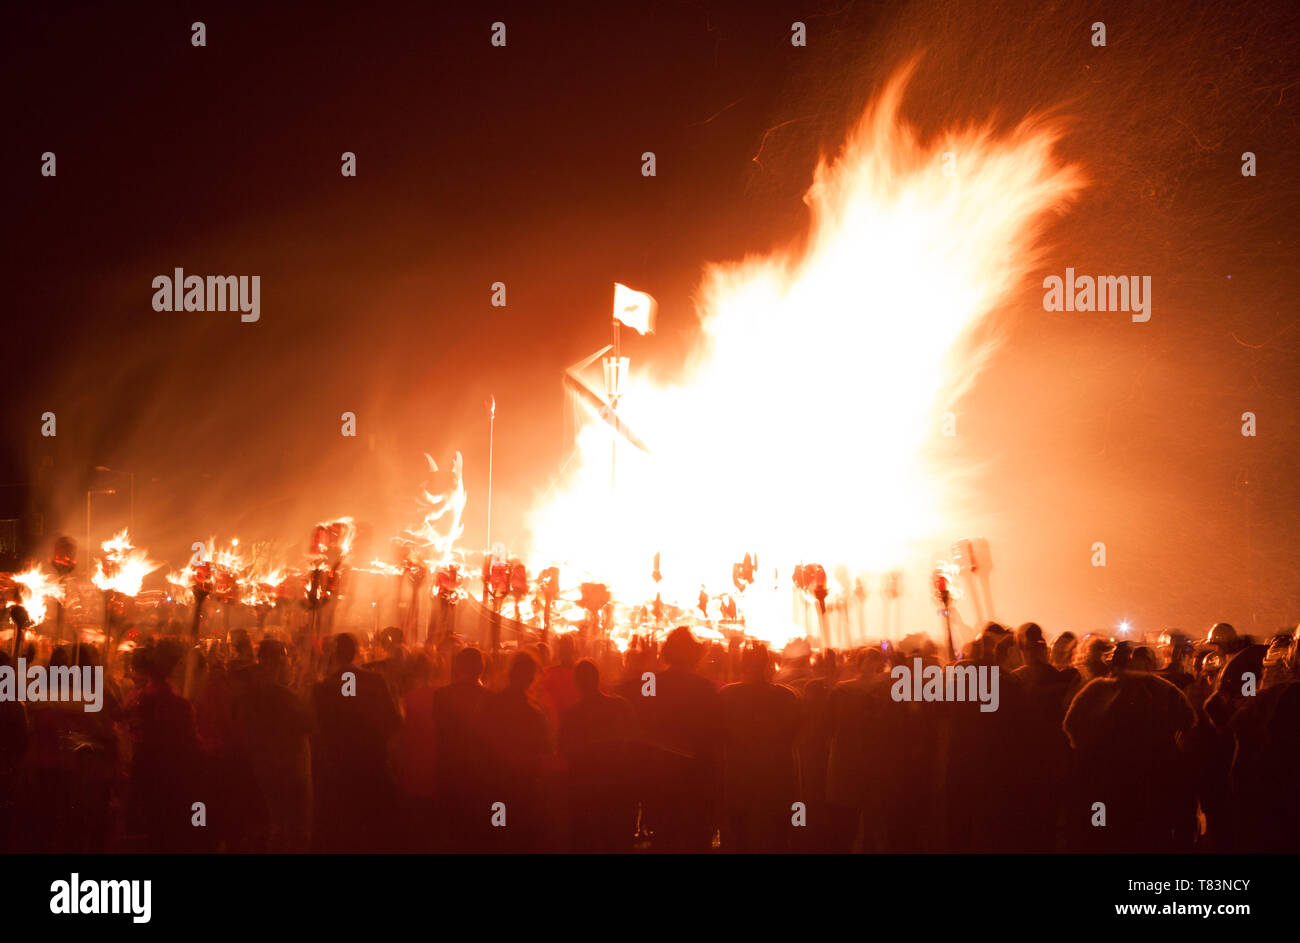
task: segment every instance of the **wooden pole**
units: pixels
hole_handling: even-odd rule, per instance
[[[199,638],[202,610],[208,594],[204,591],[195,589],[194,594],[195,602],[192,622],[189,635],[190,642],[187,653],[183,686],[183,696],[188,699],[193,696],[197,669],[197,647]]]
[[[9,611],[15,625],[15,631],[12,662],[16,673],[18,669],[18,660],[22,651],[22,642],[28,619],[25,612],[25,607],[15,606]]]
[[[614,317],[612,325],[614,353],[613,368],[610,373],[612,383],[609,392],[611,414],[615,413],[618,406],[618,393],[615,385],[620,383],[621,379],[618,374],[621,353],[620,322]],[[616,501],[616,471],[617,431],[611,437],[611,501]]]
[[[110,674],[112,655],[115,648],[113,634],[112,614],[113,590],[105,591],[104,649],[102,660],[105,675]]]

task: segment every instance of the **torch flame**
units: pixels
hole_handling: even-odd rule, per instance
[[[104,558],[96,561],[96,569],[91,581],[101,590],[117,592],[122,595],[134,597],[139,593],[145,576],[164,565],[149,559],[146,552],[135,549],[129,538],[128,530],[124,529],[111,539],[103,542]]]
[[[46,599],[62,601],[64,597],[64,588],[56,578],[46,575],[37,564],[27,570],[14,576],[13,581],[21,586],[22,603],[34,625],[40,625],[47,616]]]
[[[271,606],[275,605],[281,585],[287,577],[287,572],[280,568],[275,568],[263,574],[253,573],[248,579],[241,582],[244,593],[241,602],[249,606]]]
[[[836,158],[820,160],[806,195],[811,227],[801,249],[707,267],[698,298],[703,337],[679,386],[661,386],[632,375],[619,404],[618,414],[653,446],[651,455],[623,446],[615,455],[616,486],[611,486],[611,432],[605,423],[590,422],[580,430],[572,473],[530,517],[533,557],[587,569],[623,594],[692,600],[701,581],[726,584],[731,563],[747,550],[756,550],[766,569],[748,595],[771,591],[773,571],[785,578],[800,560],[881,571],[923,559],[928,546],[941,542],[958,498],[955,469],[941,467],[931,452],[943,423],[993,347],[978,331],[1034,265],[1037,240],[1046,215],[1066,209],[1083,185],[1082,172],[1054,157],[1059,127],[1033,116],[1007,134],[988,126],[951,130],[927,142],[898,113],[912,67],[896,72],[875,104],[868,107]],[[777,640],[790,634],[788,597],[766,611],[773,622],[764,629],[751,615],[749,631]],[[663,549],[663,583],[650,584],[651,556]]]

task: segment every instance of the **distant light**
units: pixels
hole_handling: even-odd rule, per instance
[[[1130,624],[1125,620],[1120,623],[1118,627],[1119,632],[1123,634],[1127,634],[1131,628]]]
[[[232,538],[232,546],[238,547],[239,543],[239,542],[238,538]]]

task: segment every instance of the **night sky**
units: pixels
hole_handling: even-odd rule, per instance
[[[903,110],[925,132],[991,118],[1008,127],[1033,110],[1060,114],[1070,129],[1060,148],[1091,180],[1079,204],[1050,228],[1044,263],[996,323],[1004,343],[963,404],[954,460],[978,468],[978,506],[953,527],[985,526],[996,556],[995,588],[1011,619],[1082,631],[1127,617],[1143,629],[1176,624],[1198,632],[1219,618],[1264,634],[1299,615],[1296,239],[1300,20],[1293,3],[738,3],[384,5],[343,8],[169,4],[9,10],[5,29],[7,304],[3,393],[5,517],[45,500],[44,534],[27,545],[38,556],[57,532],[83,535],[86,488],[120,488],[101,500],[104,534],[128,517],[120,479],[90,471],[97,463],[136,472],[136,540],[158,558],[182,566],[192,539],[278,537],[298,552],[312,521],[349,513],[373,525],[376,549],[412,517],[426,451],[445,467],[462,450],[469,493],[467,542],[483,541],[489,395],[497,399],[493,533],[519,535],[527,510],[559,471],[568,449],[561,371],[608,340],[611,283],[621,280],[659,299],[659,333],[625,342],[635,368],[671,379],[699,332],[692,300],[704,265],[796,243],[808,222],[801,198],[819,154],[832,151],[882,82],[912,54],[922,55]],[[1153,276],[1153,320],[1133,325],[1126,314],[1043,312],[1041,278],[1069,266],[1082,272]],[[181,266],[190,274],[260,274],[261,321],[242,325],[237,313],[153,312],[151,279]],[[1103,572],[1087,565],[1092,541],[1106,541],[1111,562]],[[358,437],[339,436],[342,411],[357,413]],[[808,47],[790,46],[794,20],[807,22]],[[1108,46],[1091,46],[1089,24],[1106,22]],[[340,176],[341,152],[356,152],[357,177]],[[507,23],[507,47],[490,46],[491,23]],[[489,305],[494,281],[507,283],[507,308]],[[40,176],[42,152],[57,153],[57,177]],[[1258,176],[1241,176],[1242,152],[1257,153]],[[57,437],[41,437],[41,413],[57,414]],[[657,177],[640,175],[644,150],[657,153]],[[190,23],[206,23],[207,47],[192,47]],[[1257,437],[1239,434],[1246,410],[1258,415]]]

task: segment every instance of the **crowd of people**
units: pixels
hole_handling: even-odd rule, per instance
[[[1033,622],[1012,631],[992,622],[957,656],[960,663],[998,668],[998,709],[982,712],[978,703],[897,699],[894,666],[948,662],[929,640],[822,653],[801,642],[778,652],[754,641],[700,642],[685,625],[658,639],[636,637],[625,651],[571,634],[486,652],[450,634],[435,644],[411,644],[393,627],[366,639],[344,632],[317,641],[237,630],[204,650],[188,649],[173,637],[145,638],[110,673],[102,711],[86,712],[79,703],[0,702],[0,851],[725,851],[729,852],[1300,851],[1300,630],[1259,643],[1221,623],[1203,641],[1168,632],[1152,646],[1064,632],[1051,641]],[[43,657],[47,666],[67,665],[74,652],[59,645]],[[100,664],[95,646],[82,645],[75,655],[85,666]]]

